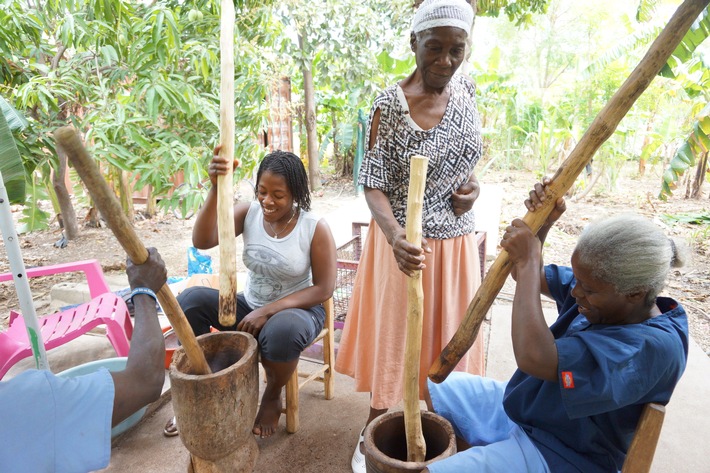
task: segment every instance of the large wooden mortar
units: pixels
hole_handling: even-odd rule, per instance
[[[424,461],[407,461],[407,441],[405,429],[404,411],[392,411],[375,418],[366,428],[364,434],[364,447],[367,473],[385,473],[420,472],[430,464],[456,454],[456,438],[453,428],[448,420],[430,411],[421,411],[421,419],[422,431],[426,447],[426,456]]]
[[[257,409],[258,397],[258,385],[257,342],[250,334],[243,332],[219,332],[202,335],[196,339],[204,354],[213,374],[200,375],[192,374],[192,368],[183,348],[176,350],[169,371],[173,404],[182,442],[191,454],[188,472],[203,473],[229,473],[252,472],[258,456],[258,447],[252,431]]]

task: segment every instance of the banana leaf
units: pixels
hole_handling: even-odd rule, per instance
[[[0,97],[0,107],[3,113],[0,113],[0,169],[10,202],[20,204],[25,202],[25,173],[21,158],[11,131],[11,125],[15,129],[22,129],[28,124],[22,115],[9,105],[5,100]]]

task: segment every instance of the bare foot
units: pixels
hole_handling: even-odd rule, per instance
[[[254,423],[252,433],[261,437],[261,438],[265,438],[269,437],[275,433],[281,413],[282,408],[282,404],[280,396],[275,399],[262,399],[260,407]]]

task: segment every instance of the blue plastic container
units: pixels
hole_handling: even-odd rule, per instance
[[[73,377],[91,373],[96,371],[102,368],[106,368],[110,371],[119,371],[124,370],[127,362],[127,357],[116,357],[98,360],[79,365],[56,374],[57,376],[66,377]],[[137,411],[117,425],[111,429],[112,438],[117,436],[123,433],[141,420],[147,409],[147,405]]]

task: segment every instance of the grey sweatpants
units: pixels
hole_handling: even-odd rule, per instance
[[[274,362],[287,362],[298,358],[303,350],[311,343],[323,328],[325,316],[324,307],[320,304],[307,310],[296,308],[286,309],[275,314],[268,320],[259,333],[257,338],[262,358]],[[219,322],[219,290],[201,286],[196,286],[184,290],[177,299],[194,333],[198,336],[209,332],[211,326],[221,331],[234,331],[241,320],[254,310],[247,303],[242,293],[237,293],[237,322],[234,326],[228,327],[222,326]]]

